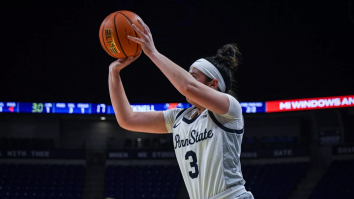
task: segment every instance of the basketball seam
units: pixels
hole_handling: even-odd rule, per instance
[[[121,12],[117,12],[123,15],[130,23],[131,25],[132,23],[128,17],[122,13]],[[139,45],[137,42],[137,47],[135,55],[137,55],[138,49],[139,49]],[[137,38],[138,36],[135,30],[134,31]]]
[[[118,11],[114,17],[114,24],[115,28],[116,32],[115,30],[117,37],[118,41],[122,51],[127,59],[127,55],[125,53],[120,41],[117,29],[116,24],[116,16],[117,16],[119,12]]]
[[[105,19],[104,24],[102,28],[102,38],[104,45],[102,45],[106,48],[106,52],[110,55],[113,56],[115,56],[111,54],[107,48],[104,37],[105,27],[106,22],[107,22],[110,17],[109,16]]]

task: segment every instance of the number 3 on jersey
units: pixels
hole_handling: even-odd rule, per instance
[[[185,160],[188,160],[190,156],[191,158],[192,156],[192,162],[190,162],[190,165],[193,169],[194,167],[195,172],[189,171],[189,176],[193,179],[198,177],[199,173],[197,161],[197,157],[195,152],[193,151],[187,151],[185,155]]]

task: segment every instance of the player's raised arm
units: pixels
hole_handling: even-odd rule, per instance
[[[137,38],[128,36],[128,38],[138,43],[142,46],[144,52],[159,68],[170,81],[179,92],[190,100],[211,111],[218,114],[224,114],[228,112],[229,106],[229,100],[225,93],[225,82],[219,82],[218,78],[214,78],[209,82],[205,84],[201,83],[198,78],[200,78],[198,72],[191,71],[189,73],[179,66],[157,51],[154,45],[151,33],[149,29],[144,22],[140,21],[138,22],[143,26],[144,32],[141,31],[133,25],[134,29],[140,34],[141,38]],[[216,89],[220,89],[223,84],[224,91],[220,92]]]
[[[133,131],[152,133],[167,133],[167,129],[165,123],[163,112],[160,111],[156,112],[133,112],[125,93],[123,85],[121,79],[120,75],[120,71],[131,63],[138,58],[140,54],[135,57],[131,57],[127,59],[119,59],[111,64],[109,67],[109,89],[111,101],[115,112],[115,115],[120,126],[125,129]]]

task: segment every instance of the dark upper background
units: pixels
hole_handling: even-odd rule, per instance
[[[186,70],[197,58],[213,55],[224,44],[233,42],[237,43],[244,57],[244,61],[236,75],[239,83],[238,97],[242,101],[258,101],[330,96],[354,94],[354,48],[354,1],[311,2],[287,1],[272,2],[237,0],[230,1],[200,0],[137,0],[133,1],[121,0],[105,0],[100,3],[85,1],[68,4],[37,0],[32,3],[17,0],[8,2],[1,6],[2,60],[0,66],[0,101],[14,101],[75,102],[110,103],[108,88],[108,66],[114,60],[102,48],[99,42],[98,32],[101,22],[109,13],[119,10],[129,10],[138,14],[151,29],[157,49]],[[131,103],[170,102],[185,102],[184,97],[179,94],[159,70],[146,56],[142,55],[138,60],[121,73],[126,92]]]

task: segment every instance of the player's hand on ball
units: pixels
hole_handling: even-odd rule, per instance
[[[155,48],[151,32],[149,28],[144,22],[139,19],[138,20],[138,21],[143,28],[143,31],[142,31],[133,24],[132,26],[137,33],[141,36],[141,38],[133,37],[128,35],[128,39],[140,44],[141,45],[144,52],[147,56],[155,52],[157,52],[156,48]]]
[[[129,57],[126,59],[119,59],[111,63],[109,67],[109,71],[114,73],[118,73],[124,68],[134,61],[138,58],[140,57],[141,53],[141,51],[137,56],[133,57]]]

